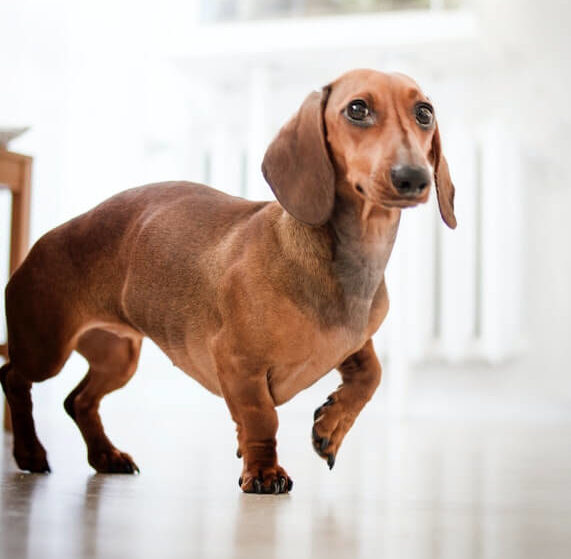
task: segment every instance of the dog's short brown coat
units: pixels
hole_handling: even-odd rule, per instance
[[[247,492],[288,492],[293,483],[277,461],[275,436],[278,424],[275,408],[337,367],[343,383],[315,413],[312,444],[331,467],[344,436],[380,382],[381,368],[370,340],[389,310],[384,272],[395,238],[402,208],[425,202],[430,188],[411,198],[400,194],[390,180],[394,165],[414,165],[429,169],[434,178],[441,214],[448,225],[454,228],[453,191],[436,123],[425,129],[415,119],[415,105],[429,101],[411,78],[365,70],[348,72],[320,92],[310,93],[295,116],[283,127],[266,152],[262,170],[280,203],[242,201],[202,185],[174,181],[127,190],[41,237],[5,289],[10,362],[2,368],[1,379],[11,410],[14,432],[14,456],[20,468],[36,472],[49,470],[45,450],[36,436],[31,410],[30,385],[56,375],[74,348],[89,360],[89,373],[66,399],[65,408],[74,419],[87,443],[89,463],[100,472],[134,472],[137,468],[130,456],[117,450],[106,437],[97,410],[102,396],[124,385],[135,372],[142,338],[148,336],[182,369],[214,393],[224,397],[237,427],[239,455],[243,457],[242,489]],[[346,108],[353,99],[364,99],[373,118],[369,127],[358,126],[347,117]]]

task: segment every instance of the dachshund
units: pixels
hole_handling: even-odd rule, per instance
[[[387,315],[389,304],[384,273],[397,233],[402,210],[426,202],[434,185],[443,222],[455,228],[454,189],[443,153],[433,105],[411,77],[354,69],[308,97],[271,142],[263,159],[262,172],[278,201],[258,203],[231,196],[206,186],[187,182],[169,182],[142,186],[119,193],[91,210],[46,233],[34,246],[5,288],[9,360],[0,370],[0,379],[12,414],[14,455],[19,468],[33,472],[50,472],[46,451],[37,437],[32,414],[31,385],[57,375],[74,349],[86,358],[89,372],[65,400],[64,408],[76,423],[86,443],[89,463],[97,472],[138,473],[135,461],[108,440],[97,409],[103,396],[125,385],[136,371],[142,339],[150,337],[178,367],[226,402],[237,429],[238,455],[244,460],[239,486],[246,493],[288,493],[293,482],[277,461],[276,442],[278,419],[276,408],[335,368],[343,382],[315,412],[312,433],[313,447],[332,469],[342,441],[381,381],[381,369],[371,338]]]

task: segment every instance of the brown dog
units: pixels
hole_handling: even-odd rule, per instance
[[[433,108],[414,81],[404,76],[359,69],[346,74],[319,92],[311,93],[269,146],[261,168],[279,202],[252,202],[229,196],[202,185],[176,182],[145,186],[126,191],[41,237],[5,289],[10,361],[1,369],[0,378],[10,406],[14,432],[14,455],[20,469],[36,472],[50,471],[45,451],[37,437],[32,416],[31,385],[57,375],[74,348],[90,362],[87,375],[65,400],[65,409],[76,422],[87,444],[89,463],[99,472],[133,472],[138,470],[130,456],[117,450],[105,435],[97,410],[102,396],[126,384],[136,369],[142,338],[147,335],[183,370],[212,392],[224,397],[238,429],[238,455],[243,457],[242,489],[246,492],[285,493],[293,484],[276,459],[277,407],[336,367],[342,375],[342,384],[315,413],[313,446],[332,468],[342,440],[381,380],[381,369],[370,339],[387,314],[389,304],[383,275],[395,238],[402,209],[427,201],[431,183],[435,184],[442,218],[452,229],[456,224],[453,208],[454,189],[442,151]]]

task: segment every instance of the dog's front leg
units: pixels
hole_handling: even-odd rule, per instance
[[[361,349],[344,360],[338,368],[341,374],[343,382],[337,390],[329,396],[328,400],[315,411],[312,435],[314,448],[319,455],[327,460],[329,467],[333,467],[337,453],[343,439],[353,424],[359,413],[372,396],[381,381],[381,367],[374,350],[372,342],[370,338]]]
[[[239,482],[243,491],[249,493],[288,493],[294,484],[283,468],[278,465],[276,447],[276,435],[278,427],[278,417],[268,384],[267,375],[263,372],[248,375],[244,373],[247,367],[238,370],[227,363],[220,364],[219,377],[224,396],[233,418],[237,425],[238,441],[238,454],[243,460],[243,470]]]

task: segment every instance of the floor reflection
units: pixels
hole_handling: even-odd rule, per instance
[[[241,464],[232,457],[232,432],[219,444],[212,444],[214,430],[229,431],[226,421],[207,430],[183,428],[179,436],[163,437],[151,418],[142,418],[138,430],[143,436],[135,437],[127,424],[118,435],[129,438],[129,447],[142,461],[141,476],[96,475],[77,465],[80,458],[67,460],[63,443],[54,449],[55,472],[50,475],[18,474],[10,455],[11,437],[4,436],[1,465],[0,557],[8,559],[33,558],[172,558],[215,557],[239,559],[323,558],[466,559],[526,559],[567,557],[571,544],[571,423],[453,422],[427,421],[390,422],[366,414],[348,437],[332,472],[312,453],[309,442],[300,446],[300,437],[307,437],[307,419],[293,420],[280,434],[280,456],[296,484],[291,496],[244,496],[236,486]],[[182,413],[173,424],[188,425],[189,418]]]
[[[45,482],[45,476],[41,476],[16,473],[8,473],[2,477],[2,486],[0,516],[3,536],[0,540],[0,557],[4,558],[21,557],[30,557],[29,548],[31,524],[33,516],[33,508],[34,496],[38,490],[38,486]],[[17,533],[19,537],[13,538],[8,536],[12,533]]]

